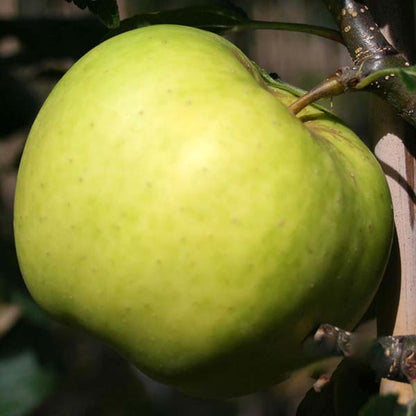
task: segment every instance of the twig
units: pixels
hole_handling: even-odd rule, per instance
[[[374,340],[368,339],[361,334],[350,332],[329,324],[321,324],[313,335],[305,340],[304,347],[305,351],[309,354],[316,357],[324,357],[343,356],[350,359],[367,366],[373,371],[376,379],[386,378],[392,380],[411,383],[412,385],[416,385],[416,335],[400,336],[387,336]]]
[[[398,51],[389,43],[381,32],[369,9],[363,2],[352,0],[323,0],[336,21],[345,44],[353,60],[354,68],[360,71],[362,79],[374,72],[384,69],[398,67],[406,67],[410,65],[406,57]],[[414,126],[416,126],[416,95],[408,91],[400,77],[385,77],[371,83],[365,89],[378,95],[389,103],[395,108],[399,115]]]

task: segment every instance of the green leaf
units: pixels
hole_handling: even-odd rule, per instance
[[[359,413],[359,416],[413,416],[413,413],[408,413],[408,407],[397,402],[397,395],[387,395],[385,396],[375,396],[371,398],[367,404],[363,407]]]
[[[0,416],[22,416],[40,404],[51,391],[54,384],[54,378],[52,374],[41,366],[37,360],[35,354],[30,350],[25,350],[15,355],[2,357],[0,360]]]
[[[412,92],[416,92],[416,66],[412,66],[405,69],[401,69],[399,73],[400,76],[407,89]]]
[[[362,89],[368,86],[375,81],[382,78],[386,80],[394,76],[399,76],[403,82],[406,88],[411,92],[416,92],[416,66],[410,66],[405,68],[401,67],[388,68],[375,71],[373,72],[361,80],[355,87],[355,89]]]
[[[108,28],[113,29],[118,27],[120,23],[120,20],[117,2],[116,0],[65,0],[68,2],[72,2],[81,9],[85,9],[86,7],[102,21]]]
[[[239,24],[249,21],[245,12],[241,9],[231,5],[229,6],[197,6],[178,9],[161,11],[137,15],[122,21],[118,30],[110,35],[117,34],[140,27],[158,24],[176,24],[195,27],[220,34],[230,29]]]

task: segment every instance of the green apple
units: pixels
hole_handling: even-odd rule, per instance
[[[365,312],[380,282],[390,248],[393,222],[390,196],[383,173],[373,155],[353,133],[329,113],[310,106],[295,118],[286,106],[296,98],[284,90],[266,84],[259,71],[234,45],[214,34],[183,26],[161,25],[130,31],[102,43],[74,65],[53,90],[33,125],[20,165],[15,204],[15,234],[18,257],[25,282],[36,301],[57,318],[99,335],[150,376],[192,395],[208,397],[231,397],[266,388],[311,360],[302,351],[302,341],[319,323],[328,322],[350,329]]]

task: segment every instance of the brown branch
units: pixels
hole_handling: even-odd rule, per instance
[[[366,338],[362,334],[346,331],[330,324],[321,324],[313,335],[307,338],[304,343],[304,349],[309,355],[317,357],[326,357],[343,356],[370,368],[374,373],[375,379],[379,380],[385,378],[396,381],[413,383],[416,382],[416,335],[398,336],[386,336],[375,340]]]
[[[394,55],[398,53],[390,44],[379,30],[378,26],[368,8],[363,2],[347,0],[324,0],[324,1],[338,24],[341,34],[355,65],[360,65],[369,58],[383,57],[387,55]]]
[[[381,32],[368,7],[364,2],[352,0],[323,0],[332,14],[338,25],[345,44],[354,62],[354,66],[364,77],[373,72],[378,70],[396,67],[405,67],[410,65],[405,56],[394,48],[386,39]],[[414,126],[416,126],[416,95],[408,91],[400,77],[388,77],[377,80],[365,89],[378,95],[389,103],[395,108],[399,115]]]

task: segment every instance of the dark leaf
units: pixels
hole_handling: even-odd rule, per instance
[[[196,6],[179,9],[148,13],[134,16],[121,22],[120,27],[111,35],[113,35],[140,27],[158,24],[176,24],[195,27],[220,34],[231,29],[237,25],[249,20],[244,11],[234,6]]]
[[[118,27],[120,23],[119,11],[118,10],[117,0],[65,0],[68,2],[72,2],[81,9],[85,9],[86,7],[102,21],[108,28],[113,29]]]
[[[373,395],[378,391],[378,385],[375,381],[374,373],[368,366],[349,359],[344,359],[338,366],[334,372],[329,382],[322,388],[321,392],[315,392],[313,388],[308,392],[298,408],[297,416],[350,416],[357,415],[358,411],[368,400]]]
[[[334,401],[333,383],[329,382],[328,384],[324,386],[320,392],[316,392],[313,388],[309,390],[302,401],[298,407],[297,411],[296,416],[336,416],[335,411],[334,404],[333,399]]]
[[[375,373],[367,364],[352,359],[346,358],[339,365],[333,375],[334,383],[334,403],[337,416],[346,416],[357,415],[359,411],[368,401],[372,396],[378,393],[379,389],[379,384],[376,380]]]
[[[116,0],[95,0],[97,1],[89,0],[88,3],[88,7],[91,12],[98,16],[103,23],[109,28],[112,29],[118,27],[120,23],[120,19],[118,10],[118,6]]]
[[[366,405],[362,409],[359,413],[359,416],[409,416],[414,414],[412,413],[408,413],[408,406],[400,405],[397,401],[397,396],[393,395],[387,395],[385,396],[376,396],[372,397]]]

